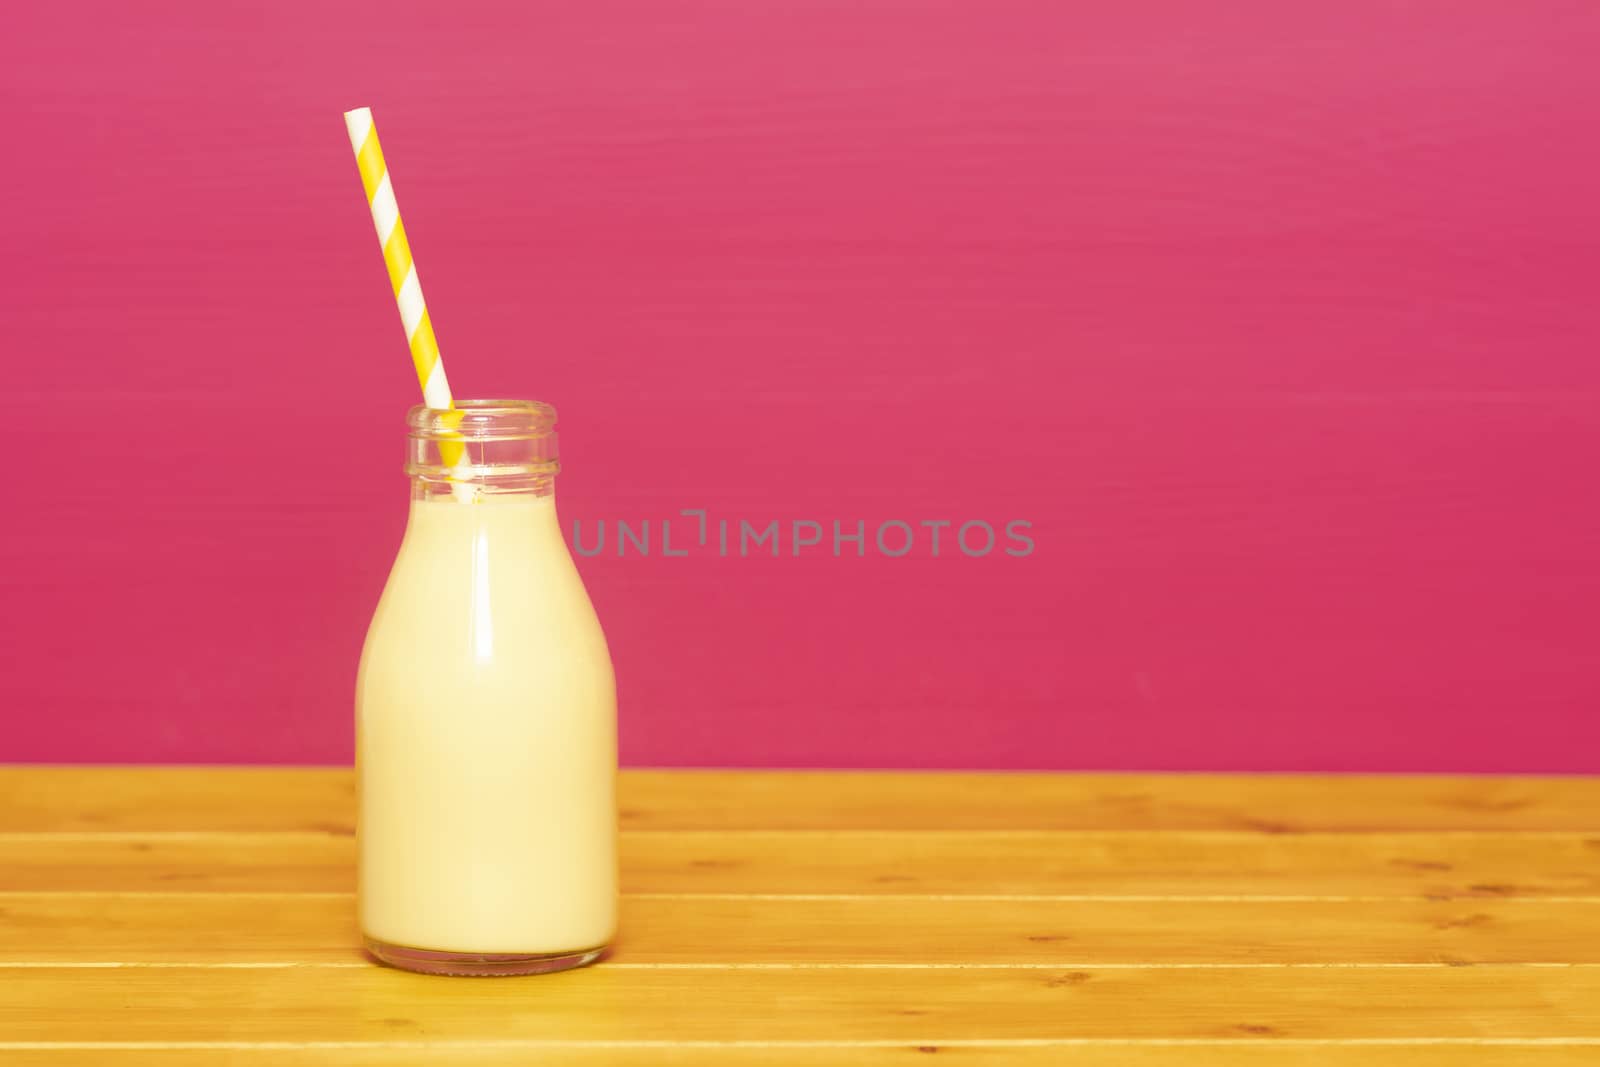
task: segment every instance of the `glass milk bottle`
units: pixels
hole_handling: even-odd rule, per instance
[[[557,464],[554,409],[529,401],[461,401],[453,413],[416,407],[408,414],[411,503],[405,535],[365,640],[356,691],[361,927],[369,950],[380,960],[405,969],[444,974],[529,974],[583,965],[600,956],[616,927],[615,687],[605,638],[560,531],[552,492]]]

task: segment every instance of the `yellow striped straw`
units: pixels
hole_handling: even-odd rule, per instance
[[[426,406],[437,410],[453,410],[453,400],[391,182],[369,107],[344,112],[346,125],[397,304]],[[454,467],[463,459],[464,449],[458,442],[440,441],[440,454],[445,466]]]
[[[370,109],[361,107],[343,114],[414,363],[427,407],[446,411],[454,405],[427,309]]]

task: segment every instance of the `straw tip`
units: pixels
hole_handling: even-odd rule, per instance
[[[370,108],[363,107],[344,112],[343,116],[353,149],[359,154],[366,139],[373,128],[373,122]]]

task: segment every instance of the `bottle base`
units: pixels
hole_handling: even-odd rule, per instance
[[[606,946],[584,950],[551,954],[450,952],[417,948],[389,943],[368,937],[364,940],[367,952],[379,962],[397,968],[418,973],[455,976],[517,976],[550,973],[584,966],[598,960],[606,950]]]

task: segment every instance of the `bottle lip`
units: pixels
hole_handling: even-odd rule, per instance
[[[550,405],[529,399],[456,399],[453,409],[432,409],[419,404],[407,411],[408,436],[422,440],[489,441],[532,440],[555,435],[556,410]]]

